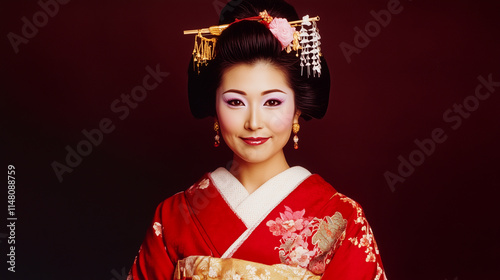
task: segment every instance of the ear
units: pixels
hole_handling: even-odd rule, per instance
[[[294,116],[293,121],[293,123],[298,123],[299,118],[301,114],[301,111],[298,109],[297,109]]]

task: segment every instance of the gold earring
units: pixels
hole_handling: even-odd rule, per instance
[[[214,143],[214,147],[218,147],[220,144],[220,140],[219,129],[220,129],[218,121],[215,121],[214,124],[213,128],[216,133],[215,137],[214,138],[215,142]]]
[[[294,145],[294,149],[298,149],[298,143],[299,139],[297,135],[297,133],[298,133],[300,129],[300,125],[298,123],[294,123],[292,127],[292,130],[295,135],[294,135],[293,139]]]

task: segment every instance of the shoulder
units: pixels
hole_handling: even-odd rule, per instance
[[[363,209],[360,204],[353,199],[339,192],[330,184],[324,180],[321,176],[317,174],[313,174],[303,182],[303,186],[305,190],[313,196],[321,197],[324,204],[323,211],[325,214],[339,212],[341,213],[343,217],[351,217],[355,219],[359,217],[364,217]]]
[[[312,174],[304,180],[299,185],[296,190],[299,192],[305,192],[312,196],[316,197],[317,199],[322,198],[321,200],[327,199],[337,193],[333,186],[324,180],[320,175],[316,174]]]
[[[358,211],[363,211],[363,210],[360,204],[353,199],[341,193],[337,192],[330,198],[330,200],[332,204],[336,204],[343,208],[349,209],[357,212]]]
[[[163,200],[157,207],[156,211],[156,215],[164,216],[162,215],[168,213],[168,215],[176,214],[180,214],[186,217],[188,210],[187,206],[189,198],[199,197],[200,191],[207,189],[211,184],[209,177],[209,173],[205,173],[201,178],[189,187],[184,191],[179,192]]]

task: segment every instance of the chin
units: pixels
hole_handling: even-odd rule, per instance
[[[247,163],[256,164],[264,162],[268,160],[268,158],[264,158],[251,156],[238,156],[240,160]]]
[[[255,150],[257,151],[252,151],[251,153],[241,154],[236,154],[237,157],[242,161],[247,163],[254,164],[264,163],[270,160],[280,152],[274,152],[274,153],[267,151],[259,150]]]

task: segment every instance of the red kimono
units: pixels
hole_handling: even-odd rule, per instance
[[[129,279],[324,279],[360,279],[381,280],[386,279],[378,249],[371,229],[360,206],[353,200],[339,193],[319,176],[301,167],[292,167],[269,180],[250,195],[237,179],[224,168],[220,168],[204,176],[190,188],[167,199],[158,206],[151,226],[130,271]]]

